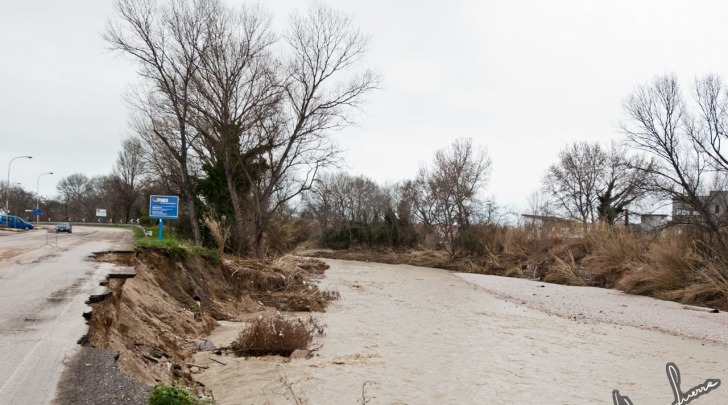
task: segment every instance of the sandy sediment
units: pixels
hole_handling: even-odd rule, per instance
[[[707,340],[728,345],[728,312],[711,313],[710,309],[688,306],[673,302],[659,300],[649,297],[626,294],[620,291],[593,287],[581,287],[553,284],[530,280],[477,274],[456,273],[459,277],[482,288],[496,296],[527,307],[573,320],[591,323],[605,323],[657,330],[676,335]]]
[[[331,266],[320,288],[338,290],[341,295],[319,319],[326,327],[326,335],[315,342],[320,347],[312,359],[290,361],[277,357],[244,359],[201,352],[193,361],[208,368],[196,377],[213,391],[218,404],[485,404],[611,404],[615,389],[636,405],[673,403],[674,397],[666,373],[667,363],[676,363],[681,373],[681,387],[685,392],[711,378],[728,382],[728,347],[725,342],[725,315],[686,310],[677,304],[624,295],[610,290],[565,287],[512,279],[505,279],[408,266],[326,260]],[[728,387],[721,386],[690,403],[703,405],[728,403]]]

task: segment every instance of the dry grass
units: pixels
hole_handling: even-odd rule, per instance
[[[290,356],[292,352],[299,349],[304,350],[308,348],[314,337],[323,333],[323,329],[312,317],[304,318],[287,318],[277,314],[275,317],[269,318],[260,317],[242,330],[237,339],[230,347],[234,354],[238,356],[262,356],[269,355]]]
[[[661,298],[680,302],[684,304],[699,305],[728,310],[728,263],[717,256],[694,255],[692,262],[691,274],[693,278],[692,282],[682,288],[663,292],[658,296]]]
[[[569,252],[566,259],[562,259],[558,257],[554,256],[555,264],[550,267],[543,281],[560,284],[576,286],[582,286],[587,285],[581,271],[572,254]]]
[[[587,235],[587,240],[590,247],[590,253],[583,259],[583,264],[589,271],[593,278],[593,285],[612,289],[616,284],[633,265],[641,260],[648,245],[648,239],[636,233],[630,232],[624,229],[617,229],[602,227]]]
[[[227,224],[224,216],[220,219],[217,218],[213,209],[212,213],[204,218],[204,223],[217,243],[219,255],[222,255],[228,240],[231,234],[231,227]]]
[[[317,240],[320,239],[321,232],[320,227],[315,221],[302,218],[295,218],[285,215],[273,215],[269,223],[266,233],[266,245],[267,253],[271,255],[278,255],[287,253],[293,251],[296,247],[309,246],[315,246]]]
[[[277,268],[289,273],[294,273],[300,270],[304,270],[311,274],[322,275],[330,266],[321,260],[291,255],[285,255],[276,260],[273,264]]]
[[[498,243],[491,243],[490,247],[482,256],[481,260],[482,266],[481,272],[489,274],[495,274],[510,277],[524,277],[524,269],[529,268],[529,263],[537,262],[541,263],[543,260],[535,259],[535,255],[531,255],[533,241],[529,240],[529,235],[527,230],[518,228],[505,228],[497,234],[503,239]],[[548,256],[544,255],[542,259]]]
[[[528,240],[529,240],[527,231],[523,229],[508,228],[504,234],[503,249],[501,255],[511,258],[513,260],[525,260],[528,256]]]
[[[641,261],[630,265],[630,269],[615,284],[616,288],[632,294],[655,296],[667,291],[674,291],[684,288],[691,280],[692,266],[689,245],[680,237],[667,237],[651,245]]]
[[[338,296],[338,292],[321,292],[311,279],[321,275],[329,266],[325,263],[317,259],[299,257],[288,255],[280,258],[271,264],[266,263],[253,259],[243,259],[235,257],[225,257],[222,262],[228,270],[231,278],[240,291],[244,291],[248,297],[265,305],[274,307],[281,311],[324,311],[327,303]]]

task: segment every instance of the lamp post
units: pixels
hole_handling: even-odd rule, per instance
[[[46,173],[41,173],[37,178],[37,197],[36,210],[39,210],[39,197],[40,199],[39,190],[39,181],[41,176],[48,174],[53,175],[51,174],[55,174],[52,172],[44,172]],[[36,214],[36,223],[40,222],[39,221],[39,216],[40,215]]]
[[[32,159],[32,156],[17,156],[10,160],[8,167],[7,192],[6,190],[6,215],[10,215],[9,204],[10,182],[10,168],[13,161],[20,158],[25,158]]]

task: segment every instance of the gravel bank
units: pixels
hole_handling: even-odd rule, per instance
[[[57,389],[57,395],[53,405],[143,405],[148,404],[148,398],[151,392],[151,388],[134,380],[125,374],[116,367],[116,358],[118,352],[88,347],[82,347],[79,351],[68,363]]]
[[[608,323],[662,331],[674,335],[700,339],[728,345],[728,312],[714,313],[697,310],[686,309],[685,305],[673,302],[658,300],[653,298],[626,294],[620,291],[593,287],[567,286],[523,279],[464,273],[455,273],[461,278],[484,289],[500,298],[557,316],[585,323]]]

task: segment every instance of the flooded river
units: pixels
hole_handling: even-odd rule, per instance
[[[326,327],[326,335],[315,342],[320,348],[312,359],[290,361],[274,357],[249,359],[199,354],[194,363],[210,367],[196,378],[212,390],[218,404],[614,404],[613,393],[616,389],[633,404],[672,404],[677,394],[666,373],[666,364],[672,363],[679,367],[678,391],[684,393],[712,378],[728,383],[728,346],[626,326],[562,318],[498,298],[473,282],[447,271],[417,267],[327,260],[331,265],[320,285],[322,289],[338,290],[341,295],[319,319]],[[728,404],[728,386],[717,386],[691,401],[693,405]],[[237,331],[229,326],[220,328],[212,338],[222,344]]]

